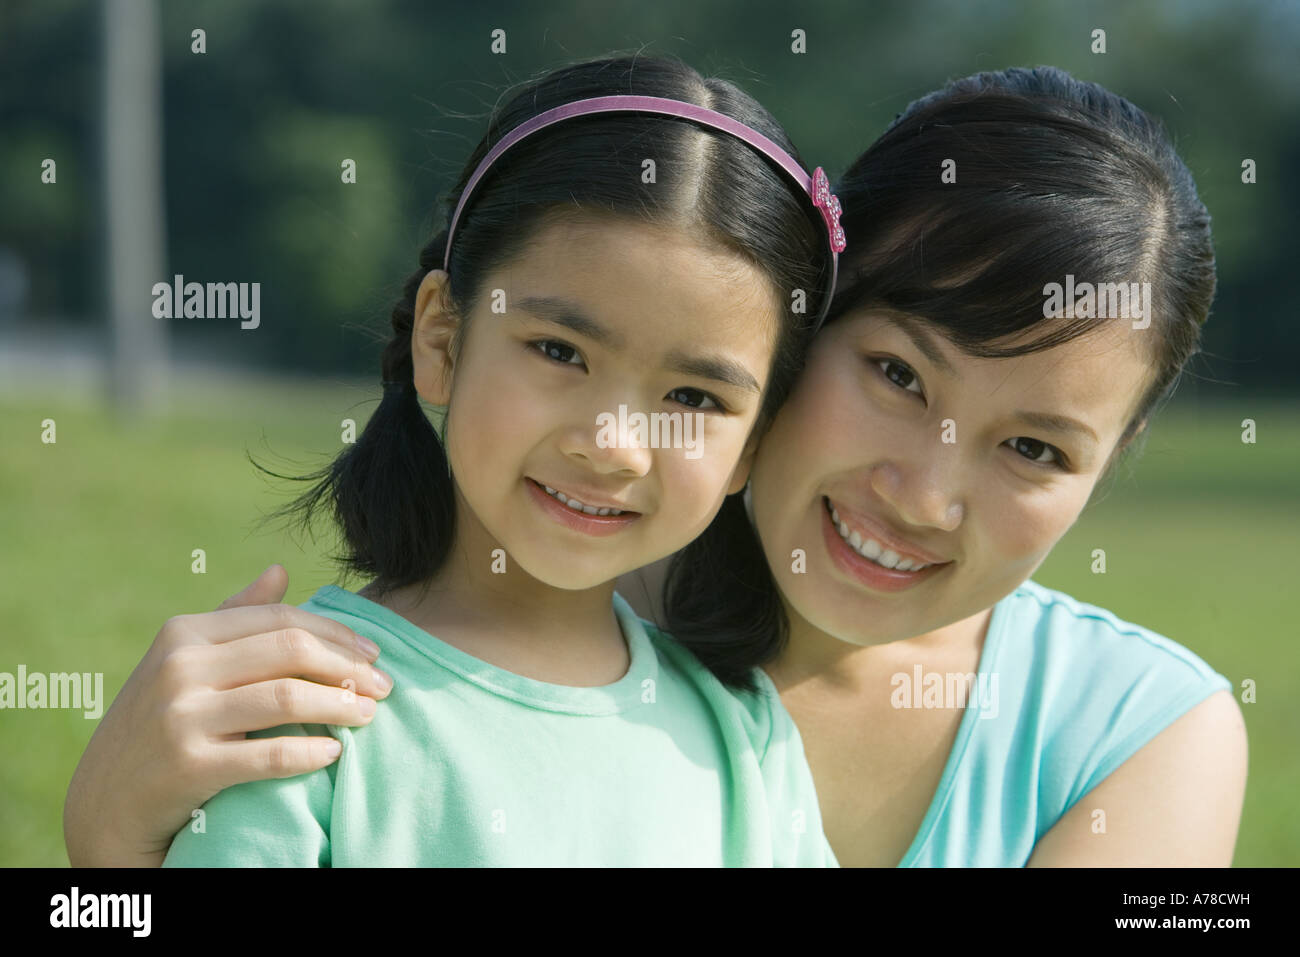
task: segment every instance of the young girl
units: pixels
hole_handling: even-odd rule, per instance
[[[832,865],[799,737],[769,685],[746,699],[731,695],[687,653],[644,625],[613,591],[616,576],[670,554],[705,528],[726,495],[742,487],[755,440],[790,386],[792,368],[830,293],[835,246],[816,192],[774,120],[739,90],[667,59],[604,59],[559,70],[521,89],[498,110],[459,183],[448,228],[427,246],[399,304],[383,362],[385,397],[355,446],[344,451],[298,504],[305,518],[327,497],[346,537],[346,566],[374,577],[361,594],[324,586],[304,608],[342,622],[379,645],[395,687],[384,711],[363,729],[329,726],[343,745],[338,765],[296,778],[252,783],[222,791],[173,842],[166,865],[768,865]],[[623,423],[648,414],[665,427],[647,437],[624,425],[602,434],[606,414]],[[416,397],[447,409],[437,436]],[[289,735],[323,734],[305,725],[287,729]],[[814,302],[810,315],[788,304]]]
[[[1244,788],[1244,734],[1226,683],[1186,648],[1027,580],[1071,524],[1192,353],[1214,291],[1208,220],[1188,174],[1153,121],[1108,91],[1042,67],[966,78],[913,104],[853,167],[840,189],[851,245],[837,302],[791,397],[762,441],[749,487],[753,520],[735,495],[674,571],[666,616],[678,635],[728,681],[745,680],[747,662],[765,661],[807,744],[831,845],[844,864],[1228,864]],[[112,769],[142,767],[144,749],[105,735],[87,753],[89,785],[70,794],[69,844],[86,860],[109,863],[157,859],[147,812],[184,821],[167,803],[213,782],[191,772],[152,787]],[[1043,318],[1044,289],[1071,272],[1079,282],[1150,280],[1153,317],[1064,323]],[[196,618],[211,642],[257,633],[244,619],[284,593],[275,565],[226,609]],[[165,687],[145,660],[140,686],[121,694],[127,718],[200,693],[195,682]],[[111,807],[112,828],[75,812],[97,798]],[[269,772],[225,759],[218,767],[234,781]],[[213,720],[200,714],[183,727],[186,740],[200,739]],[[638,576],[626,576],[619,589],[635,601],[646,593]],[[337,685],[341,671],[321,663],[311,672]],[[956,182],[944,182],[945,160],[955,161]]]

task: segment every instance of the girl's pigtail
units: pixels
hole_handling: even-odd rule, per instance
[[[344,551],[331,557],[349,572],[374,577],[372,588],[380,594],[412,583],[427,582],[448,556],[455,530],[455,498],[448,460],[442,442],[422,407],[413,382],[411,343],[416,294],[427,272],[441,266],[447,235],[445,229],[420,252],[420,268],[407,279],[401,300],[391,312],[392,337],[383,351],[381,380],[387,384],[381,402],[354,443],[344,448],[328,466],[309,475],[276,477],[315,483],[309,490],[268,517],[296,517],[303,528],[309,527],[317,510],[328,503],[343,535]]]

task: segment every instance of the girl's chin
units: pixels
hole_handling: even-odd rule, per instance
[[[504,544],[499,546],[501,554],[494,554],[491,567],[493,572],[509,582],[511,576],[522,574],[541,585],[558,591],[579,592],[602,588],[613,590],[617,578],[636,568],[624,568],[625,562],[620,561],[616,568],[602,563],[575,561],[571,553],[561,562],[557,557],[556,547],[522,547],[519,553],[511,552]]]

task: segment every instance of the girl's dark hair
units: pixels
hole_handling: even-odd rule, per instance
[[[748,258],[788,303],[795,288],[806,291],[805,312],[785,309],[756,429],[763,429],[786,396],[800,368],[812,324],[829,292],[830,259],[824,229],[809,199],[772,162],[735,137],[677,118],[639,113],[584,115],[552,125],[508,148],[478,184],[457,225],[449,267],[451,300],[461,320],[451,349],[457,350],[486,275],[524,250],[548,212],[563,209],[612,213],[689,229]],[[428,271],[442,268],[447,238],[446,226],[420,251],[419,262],[391,315],[392,337],[383,351],[381,380],[404,385],[388,389],[358,439],[325,468],[305,476],[278,476],[315,483],[308,491],[267,517],[296,516],[305,529],[320,506],[328,504],[343,535],[343,552],[332,557],[349,573],[373,576],[372,589],[381,594],[412,583],[428,583],[447,558],[455,533],[454,490],[445,451],[414,390],[411,344],[416,294]],[[519,124],[558,105],[590,97],[624,94],[673,98],[720,112],[766,135],[798,160],[798,153],[778,123],[761,105],[729,81],[703,76],[674,58],[619,54],[559,68],[510,92],[491,114],[486,135],[472,152],[445,203],[448,220],[471,174],[495,143]],[[644,159],[655,160],[656,183],[642,182]]]
[[[869,305],[922,317],[967,355],[1006,358],[1050,348],[1083,334],[1106,319],[1044,320],[1044,287],[1073,274],[1078,282],[1151,282],[1152,314],[1148,335],[1151,372],[1118,445],[1127,445],[1196,350],[1215,290],[1215,262],[1207,211],[1159,122],[1123,98],[1052,67],[983,73],[958,80],[912,103],[846,173],[836,188],[850,250],[842,266],[851,281],[835,297],[826,323]],[[748,686],[750,669],[777,656],[787,640],[788,624],[759,540],[738,496],[732,496],[703,535],[675,557],[664,586],[665,625],[726,683]],[[955,162],[955,182],[942,181],[945,161]]]

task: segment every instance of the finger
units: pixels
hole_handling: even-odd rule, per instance
[[[218,606],[217,611],[233,607],[280,602],[287,591],[288,579],[287,571],[280,564],[274,564],[263,571],[253,582],[240,592],[226,599]]]
[[[341,751],[341,743],[334,738],[326,737],[283,736],[271,738],[254,738],[216,744],[213,771],[214,777],[223,788],[246,781],[288,777],[320,769],[336,761]]]
[[[358,726],[370,723],[377,705],[374,699],[345,688],[328,686],[295,678],[278,678],[219,692],[213,696],[203,723],[212,735],[243,733],[277,727],[286,724],[328,724]]]
[[[342,648],[356,650],[372,661],[380,654],[377,646],[342,623],[282,602],[241,607],[233,607],[215,612],[178,616],[177,620],[188,632],[202,636],[208,643],[217,644],[256,635],[292,628],[301,628]]]
[[[292,628],[236,639],[204,651],[204,680],[219,691],[284,677],[293,677],[353,691],[373,698],[384,698],[392,688],[391,678],[371,665],[370,659],[358,652],[321,639],[305,629]]]

